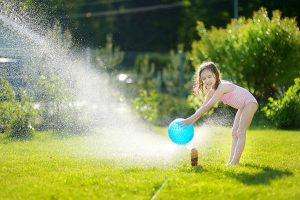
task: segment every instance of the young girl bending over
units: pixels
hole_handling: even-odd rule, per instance
[[[237,109],[232,130],[232,142],[231,153],[230,158],[226,165],[234,165],[238,164],[242,153],[244,149],[246,137],[246,130],[250,125],[253,117],[258,108],[258,103],[254,96],[247,90],[230,82],[225,81],[221,80],[219,71],[216,65],[212,62],[205,62],[201,64],[199,69],[196,73],[196,77],[194,87],[194,94],[199,94],[205,91],[207,92],[206,98],[201,107],[192,115],[181,122],[184,125],[192,124],[196,122],[204,113],[208,111],[219,101],[221,101],[225,104]]]

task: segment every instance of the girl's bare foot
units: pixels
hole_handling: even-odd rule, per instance
[[[238,165],[238,163],[230,162],[228,163],[226,163],[225,166]]]
[[[230,165],[231,161],[232,160],[228,160],[226,164],[223,165],[226,166]]]

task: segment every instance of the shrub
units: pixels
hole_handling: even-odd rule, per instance
[[[0,111],[1,113],[0,118],[1,132],[7,132],[10,137],[25,138],[31,136],[32,130],[31,122],[36,115],[36,111],[34,110],[32,102],[24,90],[21,94],[21,100],[17,101],[15,97],[15,93],[13,89],[7,80],[1,79],[0,92]]]
[[[169,54],[164,55],[156,54],[148,54],[142,55],[136,58],[135,63],[134,72],[139,75],[136,78],[136,83],[142,88],[148,90],[155,90],[161,93],[166,93],[173,96],[177,97],[182,96],[187,96],[188,92],[191,87],[191,79],[193,74],[193,70],[188,60],[184,59],[183,53],[179,50],[178,52],[174,51],[170,51]],[[182,69],[179,69],[179,65],[181,65]]]
[[[141,115],[143,119],[150,122],[154,122],[157,120],[158,116],[157,108],[158,104],[158,93],[154,90],[153,90],[149,92],[146,91],[141,89],[139,92],[138,97],[135,98],[132,102],[134,107]]]
[[[38,128],[42,130],[46,130],[49,129],[53,130],[58,131],[61,133],[63,133],[80,134],[89,129],[91,122],[90,116],[87,115],[82,111],[83,107],[79,108],[71,104],[69,105],[63,104],[56,105],[60,107],[59,108],[58,111],[52,112],[48,110],[48,111],[45,115],[45,112],[43,118]],[[47,115],[47,117],[44,116]]]
[[[153,90],[149,92],[145,90],[139,90],[139,96],[133,100],[133,105],[134,107],[142,117],[145,120],[157,125],[166,125],[174,119],[177,118],[182,118],[187,116],[193,112],[193,109],[185,98],[180,98],[172,96],[167,94],[159,93],[157,91]]]
[[[117,47],[114,47],[112,35],[107,35],[106,38],[106,43],[104,47],[97,49],[96,50],[96,63],[98,67],[102,70],[104,70],[110,74],[114,72],[123,60],[124,58],[124,52],[119,49],[121,48]]]
[[[77,134],[82,132],[88,129],[89,124],[87,116],[83,117],[84,116],[82,107],[77,107],[73,104],[75,97],[70,88],[68,88],[67,82],[63,79],[61,77],[49,74],[40,76],[33,88],[35,100],[38,101],[40,114],[38,118],[39,123],[37,124],[37,128],[41,130],[45,130],[50,129],[58,131],[64,131],[73,133]]]
[[[210,31],[206,30],[202,22],[198,22],[197,30],[201,40],[193,42],[192,53],[192,57],[193,65],[196,66],[206,60],[211,60],[219,64],[220,70],[224,76],[251,90],[257,96],[265,100],[269,97],[273,97],[283,88],[292,84],[293,79],[300,76],[299,66],[300,60],[300,33],[295,19],[289,18],[282,19],[279,11],[273,12],[273,17],[270,19],[265,9],[261,9],[253,14],[253,18],[247,20],[241,16],[238,21],[234,20],[224,29],[220,29],[212,28]]]
[[[167,125],[173,120],[176,118],[183,118],[187,117],[192,114],[194,110],[190,105],[186,98],[180,97],[175,97],[171,95],[167,94],[160,94],[159,97],[158,109],[159,117],[155,124],[160,125]]]
[[[263,111],[267,117],[273,121],[277,127],[282,128],[300,128],[300,123],[299,125],[300,119],[300,78],[296,78],[295,80],[295,84],[288,88],[288,89],[284,94],[282,98],[276,100],[272,98],[269,98],[269,102],[263,109]]]
[[[32,134],[32,128],[29,121],[31,116],[30,117],[30,113],[25,111],[25,112],[21,110],[17,110],[17,112],[14,117],[11,121],[9,132],[9,136],[15,138],[27,138],[31,136]]]
[[[159,86],[155,85],[153,79],[155,71],[155,65],[152,63],[150,63],[150,59],[148,54],[145,55],[136,57],[134,69],[136,74],[137,74],[136,79],[136,83],[140,89],[141,88],[145,89],[148,91],[152,89],[157,89],[155,90],[159,91]]]
[[[1,100],[0,105],[0,114],[1,112],[0,119],[0,133],[3,133],[7,131],[10,126],[12,118],[13,118],[13,114],[17,108],[16,106],[16,102],[8,101],[6,101],[2,102]]]
[[[0,114],[1,112],[0,119],[0,132],[2,132],[2,133],[6,131],[10,125],[12,117],[12,114],[16,108],[15,104],[16,104],[15,92],[14,91],[11,87],[8,81],[1,78],[0,81]]]
[[[27,138],[31,136],[32,134],[33,128],[31,124],[31,122],[38,112],[33,108],[33,104],[26,92],[27,91],[23,91],[21,95],[21,101],[14,104],[15,108],[13,111],[10,125],[9,130],[9,135],[10,137],[21,138]]]
[[[2,78],[0,80],[0,102],[9,101],[14,101],[16,100],[15,96],[15,92],[10,85],[8,81]]]
[[[187,99],[187,101],[190,107],[192,107],[195,111],[200,108],[200,107],[203,103],[205,100],[205,95],[196,95],[198,96],[193,95],[189,95]],[[203,116],[209,116],[213,113],[215,109],[218,105],[217,103],[212,109],[205,113],[204,114]]]

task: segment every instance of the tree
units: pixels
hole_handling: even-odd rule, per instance
[[[185,44],[185,50],[190,50],[192,41],[198,36],[194,28],[198,20],[203,21],[206,27],[225,27],[233,17],[233,0],[161,0],[117,1],[87,0],[53,0],[49,1],[41,0],[22,0],[24,1],[11,0],[15,6],[31,14],[44,25],[51,27],[55,20],[59,20],[65,29],[69,29],[74,37],[75,40],[80,46],[97,47],[105,45],[107,35],[110,33],[115,44],[125,51],[154,51],[167,52],[171,49],[176,49],[177,44],[181,43]],[[269,11],[277,9],[282,10],[283,16],[292,17],[296,16],[299,24],[300,1],[296,0],[283,0],[279,1],[259,0],[253,0],[251,1],[239,1],[239,6],[238,10],[240,16],[250,17],[254,11],[263,6]],[[155,9],[156,5],[169,5],[169,9]],[[1,8],[8,5],[8,1],[2,0]],[[154,8],[146,12],[145,8]],[[137,9],[140,12],[130,12]],[[119,14],[126,11],[126,14]]]
[[[209,31],[204,27],[203,23],[199,22],[197,27],[198,33],[201,39],[193,43],[192,55],[194,67],[199,65],[202,61],[211,60],[219,64],[220,69],[224,76],[251,90],[257,96],[265,100],[270,96],[274,96],[292,83],[293,79],[300,76],[299,66],[300,60],[299,54],[300,52],[300,32],[295,19],[287,18],[282,19],[279,11],[273,12],[273,17],[270,19],[265,9],[261,9],[253,14],[253,18],[247,20],[242,17],[237,21],[233,20],[225,29],[219,29],[213,28]]]

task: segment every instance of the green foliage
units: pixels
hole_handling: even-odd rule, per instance
[[[150,59],[148,54],[147,54],[143,56],[141,55],[136,58],[134,67],[134,71],[136,74],[136,83],[138,86],[147,90],[156,89],[158,92],[160,89],[160,85],[157,85],[155,84],[153,79],[155,71],[155,66],[154,64],[150,62]]]
[[[157,108],[158,104],[158,93],[154,90],[153,90],[149,92],[141,89],[138,94],[138,98],[137,96],[132,102],[134,107],[141,115],[143,119],[150,122],[154,122],[157,120],[158,114]]]
[[[35,100],[39,102],[39,101],[50,102],[65,102],[72,99],[70,92],[67,87],[66,83],[61,77],[53,75],[45,74],[44,75],[40,75],[40,76],[33,87],[35,96]]]
[[[181,51],[176,52],[171,50],[168,55],[154,54],[147,54],[138,56],[135,61],[134,71],[137,75],[136,76],[136,83],[142,88],[149,90],[153,89],[161,93],[166,93],[175,97],[187,95],[189,90],[191,87],[191,79],[193,74],[191,65],[184,57]],[[179,67],[181,61],[182,70],[180,73]],[[180,54],[182,56],[180,59]]]
[[[300,119],[300,78],[296,78],[298,79],[295,79],[295,84],[289,87],[287,91],[285,92],[282,98],[276,100],[272,98],[269,98],[269,102],[263,109],[263,111],[267,117],[273,121],[277,127],[282,128],[300,128],[300,123],[299,125]]]
[[[192,77],[194,73],[194,71],[189,61],[190,60],[185,59],[186,56],[183,51],[183,47],[179,47],[177,52],[172,50],[169,54],[170,62],[163,68],[162,75],[163,84],[165,88],[164,92],[168,93],[170,95],[175,96],[179,96],[181,97],[186,96],[190,93],[192,86]],[[181,69],[179,68],[181,65]]]
[[[159,93],[155,90],[151,90],[149,93],[147,90],[140,90],[138,96],[132,102],[135,109],[139,112],[143,119],[157,125],[167,125],[171,121],[176,118],[181,118],[185,117],[193,112],[193,108],[188,104],[185,98],[180,98],[171,96],[167,94]]]
[[[31,136],[32,134],[33,128],[31,124],[31,122],[34,118],[38,112],[33,108],[33,104],[29,97],[26,93],[27,92],[23,90],[21,98],[21,102],[18,102],[15,104],[16,108],[13,113],[10,126],[9,135],[10,137],[19,138],[27,138]]]
[[[106,43],[104,47],[96,50],[96,62],[100,69],[104,69],[106,72],[111,73],[115,71],[117,67],[122,61],[124,57],[124,52],[119,49],[121,48],[117,47],[114,47],[113,44],[112,37],[111,35],[107,35],[106,39]]]
[[[48,30],[47,36],[51,39],[51,41],[55,42],[56,45],[64,49],[69,49],[71,48],[73,44],[72,39],[72,35],[69,30],[63,30],[61,23],[59,21],[55,21],[52,28]]]
[[[98,47],[105,43],[106,34],[113,33],[113,39],[122,49],[130,51],[167,51],[172,48],[176,48],[176,44],[181,43],[187,44],[186,49],[190,48],[192,42],[197,36],[196,32],[194,28],[197,20],[201,19],[207,26],[225,27],[233,16],[233,1],[181,0],[168,0],[134,1],[121,0],[111,1],[63,0],[53,0],[49,1],[41,0],[1,0],[1,8],[8,7],[7,4],[15,4],[17,8],[11,9],[19,11],[22,7],[25,11],[32,13],[36,13],[40,20],[44,20],[47,24],[54,23],[53,19],[60,19],[62,24],[70,29],[80,46],[89,46]],[[283,1],[276,1],[256,0],[254,1],[238,1],[239,6],[238,11],[240,16],[250,17],[253,11],[258,9],[263,6],[270,10],[278,9],[282,11],[284,16],[296,16],[299,25],[299,16],[300,10],[299,1],[295,0]],[[160,8],[155,12],[149,12],[139,8],[147,8],[148,6],[161,5],[175,5],[166,10]],[[131,9],[136,9],[141,11],[137,15],[131,12]],[[100,18],[98,14],[103,15]]]
[[[39,124],[39,129],[42,130],[53,130],[58,131],[59,134],[67,133],[74,134],[80,134],[87,130],[88,130],[90,123],[90,118],[87,116],[85,114],[82,110],[83,109],[79,107],[70,103],[65,102],[57,105],[51,104],[50,109],[48,106],[47,110],[43,109],[41,110],[47,113],[43,113],[42,120]],[[55,108],[54,110],[52,109]]]
[[[15,94],[14,90],[10,87],[10,85],[8,81],[2,78],[0,78],[0,102],[7,101],[14,101],[15,99]]]
[[[176,118],[184,118],[192,114],[194,110],[193,109],[186,100],[185,98],[181,97],[175,97],[171,95],[167,94],[160,94],[159,97],[158,109],[159,117],[155,123],[157,125],[163,126],[167,125],[173,120]]]
[[[180,59],[180,52],[170,51],[169,55],[153,54],[146,54],[138,57],[135,62],[136,84],[138,87],[143,89],[139,92],[138,96],[134,101],[134,106],[139,102],[138,110],[141,110],[145,104],[145,108],[150,109],[149,113],[145,113],[148,111],[140,112],[144,119],[148,119],[150,114],[152,120],[147,120],[158,125],[167,125],[173,118],[184,117],[191,113],[193,110],[184,97],[188,92],[188,88],[191,88],[191,83],[192,71],[188,61],[183,59],[183,53]],[[182,70],[180,73],[179,66],[181,61]],[[154,95],[149,95],[153,93]]]
[[[79,133],[87,128],[87,118],[84,118],[82,112],[82,107],[74,106],[75,98],[75,94],[73,88],[73,81],[67,80],[59,70],[54,70],[53,67],[45,66],[50,62],[44,62],[44,59],[48,59],[47,56],[39,58],[35,58],[32,62],[28,62],[24,67],[22,74],[30,91],[30,94],[33,98],[39,110],[39,114],[35,120],[35,127],[40,130],[51,129],[59,131],[64,131],[74,133]],[[47,31],[47,36],[53,40],[58,49],[62,49],[61,56],[68,56],[68,52],[72,46],[72,37],[69,31],[63,29],[59,22],[56,21],[52,28]],[[58,65],[61,63],[54,63]],[[66,67],[62,65],[61,67]]]
[[[203,95],[199,95],[197,96],[193,95],[189,95],[187,99],[187,102],[190,107],[194,109],[192,110],[198,110],[205,100],[205,96]],[[218,106],[218,104],[216,104],[213,108],[208,111],[209,112],[204,113],[203,117],[208,116],[210,116]]]
[[[142,55],[142,54],[137,57],[135,61],[134,68],[135,71],[137,72],[141,72],[142,69],[141,64],[142,66],[144,65],[149,66],[149,64],[153,65],[154,67],[154,72],[157,73],[160,71],[162,71],[163,67],[169,64],[170,62],[170,58],[169,56],[165,54],[155,53],[148,53],[144,55]]]
[[[39,103],[40,107],[39,106],[40,113],[38,121],[38,129],[43,130],[51,129],[59,131],[67,131],[73,133],[80,133],[87,129],[88,125],[88,119],[83,113],[82,108],[80,108],[74,104],[74,94],[72,93],[72,89],[68,87],[66,82],[61,77],[53,75],[46,74],[40,76],[33,88],[35,100]]]
[[[12,116],[12,114],[16,108],[15,105],[16,100],[14,91],[11,87],[8,81],[2,78],[0,80],[0,114],[1,112],[0,119],[0,132],[4,132],[10,127]]]
[[[1,132],[7,132],[10,137],[25,138],[30,137],[33,129],[31,125],[32,122],[37,113],[37,111],[33,108],[33,104],[25,90],[21,94],[21,101],[17,101],[15,97],[15,93],[13,89],[10,85],[8,81],[1,79],[1,84],[0,95],[1,99],[0,104],[0,124]]]
[[[233,20],[225,29],[219,29],[213,28],[208,32],[202,23],[198,22],[197,30],[201,40],[197,41],[193,43],[192,57],[194,66],[199,65],[202,61],[211,60],[219,64],[220,70],[224,76],[251,90],[258,97],[265,99],[269,96],[275,96],[276,92],[289,85],[294,78],[300,75],[299,67],[300,59],[299,55],[300,51],[300,32],[295,19],[287,18],[282,19],[279,11],[273,12],[273,17],[270,19],[265,9],[261,9],[257,12],[255,12],[252,19],[239,18],[238,21]]]
[[[15,102],[11,101],[1,101],[0,104],[0,113],[1,111],[0,120],[0,133],[6,132],[10,126],[13,115],[14,112],[16,108],[15,105],[16,105]]]

